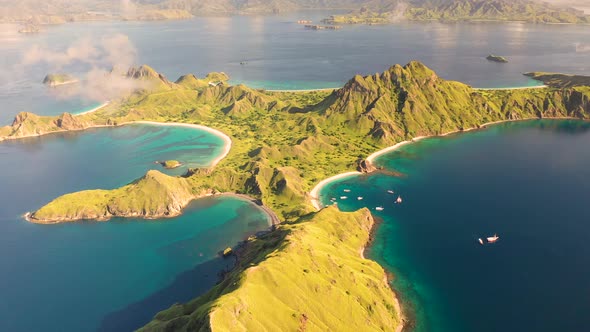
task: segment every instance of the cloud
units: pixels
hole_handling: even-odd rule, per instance
[[[20,64],[26,66],[42,63],[48,64],[53,69],[60,69],[65,66],[77,63],[87,64],[93,66],[128,66],[134,63],[137,55],[137,51],[126,35],[120,34],[116,34],[111,36],[105,36],[96,41],[87,36],[76,41],[64,51],[55,51],[35,45],[26,51]]]
[[[38,64],[46,64],[53,73],[61,73],[65,67],[76,64],[84,64],[90,69],[78,77],[81,81],[76,84],[58,87],[50,92],[57,98],[72,98],[76,97],[99,101],[111,100],[128,94],[137,89],[148,88],[145,82],[128,78],[124,75],[129,67],[135,65],[137,57],[137,50],[126,35],[116,34],[93,39],[89,37],[81,38],[62,51],[51,50],[37,45],[30,48],[24,55],[21,62],[21,66],[30,66]]]

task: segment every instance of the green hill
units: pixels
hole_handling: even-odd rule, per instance
[[[294,224],[283,226],[281,230],[248,242],[239,255],[239,267],[209,292],[186,304],[176,305],[160,313],[140,331],[371,331],[394,331],[402,325],[398,304],[386,280],[384,270],[375,262],[362,258],[361,255],[375,221],[367,209],[352,213],[343,213],[332,207]]]

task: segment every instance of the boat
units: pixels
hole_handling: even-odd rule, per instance
[[[350,192],[352,190],[348,189],[345,189],[342,191],[346,192]]]
[[[488,244],[489,243],[494,243],[498,241],[499,240],[499,236],[498,238],[497,234],[493,234],[495,235],[491,237],[487,237]]]
[[[394,194],[394,191],[392,190],[388,190],[386,191],[390,194]]]
[[[357,197],[357,200],[363,200],[363,197],[359,197],[361,196]]]
[[[395,202],[395,203],[400,204],[402,203],[402,199],[401,196],[398,196],[398,197]]]
[[[341,196],[340,199],[343,200],[349,198],[346,196]]]
[[[334,201],[336,200],[336,198],[332,198],[329,200]]]
[[[481,245],[485,244],[484,243],[482,239],[480,237],[478,240]]]
[[[384,208],[380,206],[375,208],[377,211],[383,211],[384,209]]]

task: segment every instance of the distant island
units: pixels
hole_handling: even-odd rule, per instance
[[[385,24],[400,20],[453,22],[460,21],[516,21],[536,23],[590,23],[589,16],[577,9],[553,5],[541,1],[525,0],[408,0],[404,1],[398,0],[335,0],[327,1],[287,0],[231,1],[205,0],[191,0],[187,1],[167,0],[108,2],[93,0],[69,3],[65,8],[60,0],[46,0],[42,7],[32,0],[22,0],[0,10],[0,22],[18,23],[29,22],[39,25],[46,24],[58,24],[77,21],[120,20],[167,20],[184,19],[199,16],[274,14],[302,10],[320,9],[327,10],[353,10],[348,14],[331,16],[324,21],[329,24]]]
[[[330,24],[385,24],[402,20],[417,21],[430,21],[453,22],[461,21],[478,22],[492,21],[499,22],[509,22],[513,21],[535,23],[562,24],[566,23],[573,24],[590,24],[590,16],[580,10],[568,7],[558,6],[544,2],[529,0],[454,0],[442,1],[410,0],[404,2],[392,0],[380,2],[369,3],[361,8],[344,15],[334,15],[323,21]]]
[[[194,330],[229,330],[236,324],[247,330],[273,330],[304,330],[309,326],[325,326],[336,330],[347,329],[383,331],[400,331],[407,323],[394,293],[389,287],[383,268],[362,256],[376,224],[367,208],[347,214],[334,207],[320,208],[314,187],[331,176],[356,169],[360,173],[377,171],[368,157],[377,151],[417,137],[437,135],[480,128],[488,123],[544,118],[569,118],[590,119],[590,86],[570,84],[578,78],[564,75],[559,77],[564,87],[551,86],[537,89],[479,90],[459,82],[444,80],[422,63],[414,61],[404,66],[396,65],[378,74],[352,77],[342,88],[333,91],[273,92],[226,84],[210,85],[210,81],[230,79],[223,73],[213,73],[203,78],[188,74],[172,82],[148,66],[129,69],[127,77],[151,82],[152,90],[140,90],[93,112],[77,116],[66,113],[59,116],[41,116],[25,112],[18,114],[11,125],[0,128],[0,140],[12,139],[105,126],[118,126],[145,121],[204,125],[218,130],[231,137],[231,150],[215,167],[188,170],[183,176],[169,176],[154,169],[124,187],[111,190],[87,190],[63,195],[26,215],[28,221],[46,224],[92,219],[107,220],[113,217],[165,218],[178,215],[195,198],[223,193],[236,193],[252,197],[280,219],[270,232],[249,238],[233,251],[238,263],[212,290],[185,304],[178,304],[157,314],[142,331]],[[351,310],[343,314],[340,304],[345,302]]]
[[[508,63],[508,60],[504,57],[496,55],[491,54],[486,57],[486,58],[488,61],[500,63]]]
[[[50,74],[46,75],[42,83],[51,87],[55,87],[57,86],[75,83],[79,81],[78,79],[68,74]]]

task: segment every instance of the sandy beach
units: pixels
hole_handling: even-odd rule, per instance
[[[351,172],[342,173],[338,175],[328,178],[322,181],[315,186],[310,193],[311,200],[312,204],[317,211],[321,210],[322,206],[319,197],[319,192],[321,191],[322,187],[329,183],[337,180],[346,178],[362,174],[363,173],[355,171]]]
[[[508,122],[513,122],[535,120],[540,120],[540,118],[535,117],[533,118],[529,118],[514,120],[501,120],[484,123],[478,127],[474,127],[461,130],[457,130],[438,135],[422,136],[418,136],[406,141],[399,142],[394,145],[375,152],[368,156],[366,160],[369,164],[373,164],[378,157],[398,149],[405,145],[419,141],[423,139],[435,137],[442,137],[454,134],[467,132],[479,129],[483,129],[486,127],[497,124]],[[334,181],[351,176],[361,174],[360,172],[346,172],[323,180],[314,187],[310,193],[311,203],[319,211],[322,207],[320,201],[319,193],[323,187],[333,181]],[[578,118],[566,117],[546,117],[543,119],[576,119]]]
[[[100,105],[90,110],[79,113],[72,114],[75,116],[83,115],[95,112],[109,105],[110,103],[110,101],[106,101]]]

